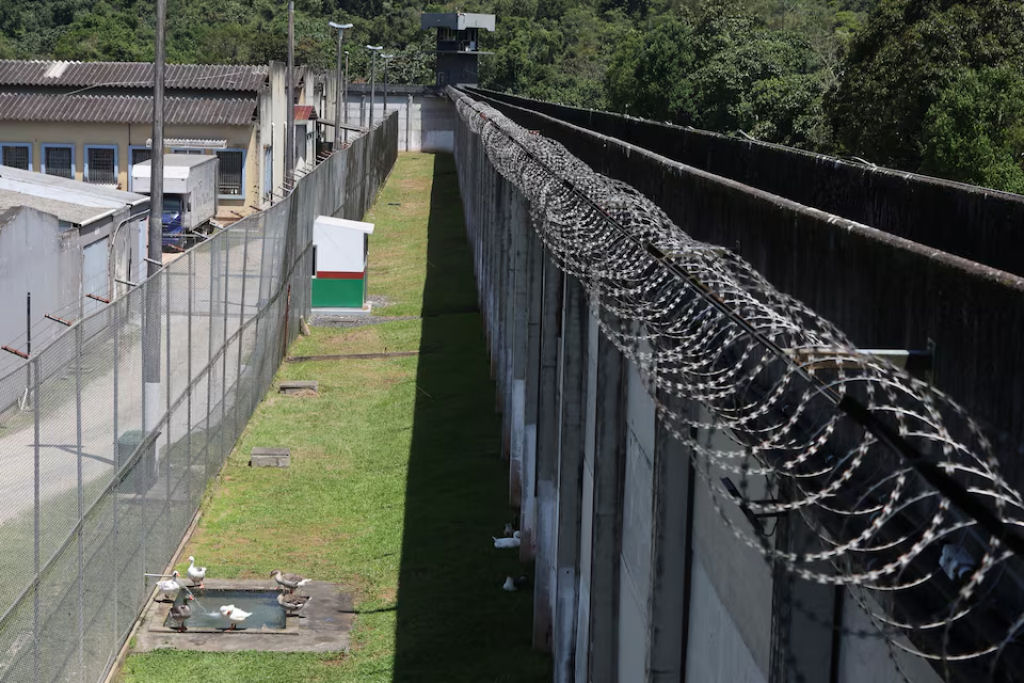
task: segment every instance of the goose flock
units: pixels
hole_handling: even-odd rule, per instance
[[[158,600],[176,602],[177,595],[182,590],[186,591],[186,599],[180,604],[173,604],[168,613],[171,623],[177,624],[176,630],[183,633],[187,630],[185,623],[192,615],[192,607],[189,603],[196,599],[178,571],[174,570],[170,577],[157,582]],[[286,616],[303,616],[299,614],[307,607],[311,599],[309,595],[295,594],[297,589],[311,582],[313,580],[297,574],[275,570],[269,574],[275,579],[281,591],[277,597],[278,604],[284,609]],[[253,614],[239,608],[233,604],[219,606],[218,611],[229,621],[226,630],[234,630]],[[206,567],[197,566],[193,556],[189,556],[187,573],[191,587],[205,590]]]

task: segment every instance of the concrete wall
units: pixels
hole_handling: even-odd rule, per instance
[[[718,175],[958,256],[1019,275],[1024,275],[1024,260],[1018,257],[1024,250],[1024,196],[969,185],[822,155],[802,150],[607,112],[575,108],[487,91],[479,91],[499,100],[531,109],[660,154],[675,161]]]
[[[861,636],[867,617],[850,599],[837,609],[834,588],[794,580],[793,576],[769,566],[758,552],[736,538],[723,520],[751,535],[750,523],[730,501],[714,501],[707,483],[727,474],[707,467],[690,445],[676,439],[658,414],[659,397],[640,371],[608,339],[601,329],[634,324],[612,318],[586,296],[580,282],[556,269],[532,228],[524,198],[490,166],[479,138],[460,122],[455,133],[456,159],[486,336],[491,353],[509,465],[509,502],[521,510],[522,560],[534,562],[533,644],[553,652],[554,681],[643,681],[833,683],[846,680],[903,681],[897,668],[883,666],[890,653],[884,640]],[[798,547],[801,521],[779,518],[769,540],[781,551]],[[735,442],[722,430],[702,426],[689,436],[704,448],[736,448]],[[700,425],[709,423],[708,414],[696,405],[672,405]],[[767,495],[762,481],[750,476],[745,483],[753,497]],[[923,681],[929,681],[928,665],[914,661]],[[708,211],[725,210],[718,202],[701,204]],[[612,162],[627,164],[628,158],[612,153]]]
[[[31,291],[33,299],[33,324],[46,312],[62,310],[78,301],[81,288],[82,252],[78,242],[77,230],[72,227],[62,227],[56,217],[30,208],[23,207],[9,210],[0,216],[0,288],[5,294],[0,300],[0,341],[25,351],[26,323],[26,293]],[[47,325],[33,325],[36,348],[40,348],[64,330],[55,322]]]
[[[1003,472],[1017,488],[1024,486],[1024,423],[1018,417],[1024,409],[1024,385],[1015,380],[1024,372],[1024,355],[1020,354],[1015,340],[1024,332],[1024,279],[700,170],[628,143],[508,104],[492,103],[522,126],[553,138],[597,171],[628,183],[657,203],[671,219],[696,239],[726,246],[745,258],[778,289],[796,297],[843,330],[861,348],[925,349],[930,343],[935,346],[933,383],[966,408],[984,427],[1000,459]]]
[[[387,111],[398,111],[398,143],[400,151],[438,151],[451,152],[453,148],[454,130],[456,114],[450,101],[431,88],[419,86],[391,85],[388,90]],[[370,111],[370,87],[366,84],[351,84],[347,91],[346,107],[349,125],[366,127],[369,123]],[[333,81],[327,80],[322,118],[332,126],[335,112]],[[374,96],[374,121],[380,121],[385,114],[383,84],[377,83]],[[325,125],[322,134],[325,140],[333,140],[333,127]],[[358,133],[348,131],[348,139],[352,140]]]

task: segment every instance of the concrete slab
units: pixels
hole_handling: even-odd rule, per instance
[[[251,452],[250,459],[250,466],[255,467],[289,467],[290,463],[290,449],[286,448],[278,448],[254,447]]]
[[[314,380],[286,380],[279,383],[278,391],[283,394],[304,396],[313,395],[318,395],[318,381]]]
[[[250,650],[285,652],[324,652],[347,651],[350,645],[350,632],[354,617],[352,593],[345,590],[343,586],[329,582],[315,581],[299,589],[301,594],[310,596],[311,600],[302,617],[288,617],[285,630],[249,631],[188,631],[181,633],[163,627],[171,603],[154,601],[146,611],[141,626],[137,632],[132,652],[146,652],[161,648],[215,652],[228,652]],[[261,590],[274,590],[279,588],[274,580],[205,579],[206,588]],[[202,600],[202,591],[196,591],[197,597]]]

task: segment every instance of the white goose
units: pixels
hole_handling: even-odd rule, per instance
[[[494,543],[494,547],[499,549],[508,548],[515,548],[521,545],[520,533],[518,530],[513,532],[512,536],[509,538],[501,538],[491,537]]]
[[[227,605],[222,605],[219,609],[220,613],[228,618],[231,622],[228,630],[235,630],[238,623],[240,623],[253,614],[253,613],[244,611],[236,607],[232,604]]]
[[[173,601],[177,592],[183,587],[178,578],[180,575],[178,571],[174,570],[172,574],[172,578],[163,580],[157,582],[157,586],[163,594],[163,600],[168,600]]]
[[[199,567],[195,566],[195,558],[189,555],[188,559],[190,563],[187,573],[194,587],[198,584],[200,589],[204,589],[204,581],[207,570],[207,567]]]

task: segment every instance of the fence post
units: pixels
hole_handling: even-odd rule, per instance
[[[186,447],[187,451],[186,478],[186,496],[191,507],[193,505],[191,492],[192,464],[193,456],[191,435],[192,431],[192,391],[193,377],[192,356],[193,350],[192,337],[193,300],[195,293],[194,264],[195,249],[189,249],[188,254],[188,291],[187,314],[187,356],[186,365],[187,381],[186,390],[187,394],[186,399],[187,416],[186,421]]]
[[[241,275],[242,279],[239,312],[238,337],[238,357],[237,362],[235,400],[234,406],[235,412],[236,436],[239,431],[238,426],[241,382],[242,374],[242,356],[244,335],[246,291],[247,277],[249,232],[248,225],[245,225],[243,234],[243,257]]]
[[[230,268],[230,233],[223,233],[219,240],[226,243],[223,248],[224,256],[223,281],[224,294],[223,307],[223,338],[221,348],[222,377],[221,416],[221,450],[218,468],[227,456],[227,449],[225,445],[226,409],[227,385],[226,375],[227,367],[227,340],[229,292]]]
[[[167,515],[171,515],[171,455],[172,445],[171,422],[172,390],[172,376],[171,353],[172,348],[171,327],[171,299],[170,292],[171,286],[170,267],[166,267],[159,275],[164,279],[163,287],[165,294],[166,346],[165,362],[166,370],[165,374],[166,382],[166,401],[164,419],[167,448],[165,455],[166,465],[166,491],[165,510]]]
[[[82,386],[81,378],[82,368],[83,344],[82,321],[75,325],[75,339],[76,349],[75,356],[76,434],[77,513],[78,518],[77,531],[77,568],[78,590],[78,664],[79,678],[84,680],[84,569],[83,550],[84,502],[84,489],[82,461],[83,454],[82,443],[82,400],[81,396]]]
[[[118,448],[119,422],[119,405],[118,394],[119,372],[120,338],[121,327],[120,314],[121,301],[115,301],[112,306],[113,348],[113,417],[112,421],[113,431],[113,465],[112,482],[118,482],[120,467],[120,460]],[[118,493],[119,483],[114,484],[112,505],[114,549],[115,557],[118,547],[118,531],[119,527],[118,510]],[[118,600],[113,600],[114,634],[121,635],[118,626]],[[120,595],[119,588],[119,572],[115,571],[112,578],[114,595]],[[117,556],[118,566],[121,565]]]
[[[210,270],[209,288],[210,294],[208,308],[208,361],[206,365],[207,383],[206,436],[204,447],[204,481],[209,480],[209,453],[211,445],[211,433],[212,427],[210,419],[212,412],[212,387],[214,375],[213,369],[214,345],[213,337],[214,327],[214,321],[215,294],[214,285],[216,281],[215,274],[215,251],[218,247],[219,240],[215,239],[209,242]]]
[[[40,408],[39,391],[40,385],[39,358],[30,361],[32,380],[31,400],[33,404],[34,436],[33,451],[34,457],[34,576],[36,584],[33,594],[33,681],[38,683],[40,679],[40,623],[39,582],[41,566],[40,561],[40,457]]]

